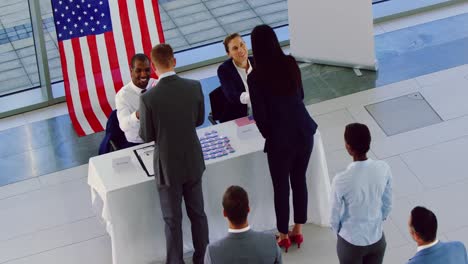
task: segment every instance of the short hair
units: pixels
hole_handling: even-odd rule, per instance
[[[431,242],[436,239],[438,223],[437,224],[437,219],[434,213],[425,207],[418,206],[413,208],[411,212],[411,218],[410,223],[411,227],[422,240],[426,242]]]
[[[171,61],[174,57],[174,55],[172,47],[168,44],[163,43],[157,45],[152,48],[151,52],[151,56],[153,63],[160,65],[166,68],[168,68],[172,65],[170,65]]]
[[[233,186],[228,187],[224,194],[222,203],[225,213],[227,217],[233,224],[238,225],[245,223],[249,210],[249,204],[248,195],[246,191],[242,187],[233,185]]]
[[[229,53],[229,48],[228,44],[231,43],[229,42],[235,38],[240,37],[242,36],[238,33],[232,33],[225,37],[224,41],[223,42],[226,52],[227,53]]]
[[[133,69],[135,66],[136,61],[143,61],[147,62],[146,61],[150,62],[150,61],[147,55],[146,55],[142,53],[138,53],[134,55],[131,60],[131,68]]]
[[[370,131],[366,125],[358,123],[351,123],[346,126],[344,135],[345,141],[351,148],[356,154],[361,155],[365,154],[370,150],[371,136]]]

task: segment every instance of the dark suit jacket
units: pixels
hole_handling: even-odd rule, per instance
[[[275,149],[277,150],[302,145],[306,137],[310,137],[314,135],[317,128],[317,124],[310,116],[303,103],[304,93],[300,76],[300,71],[294,59],[291,56],[288,65],[291,69],[284,69],[284,72],[289,71],[294,72],[299,77],[297,92],[289,95],[275,95],[272,91],[276,89],[281,91],[281,87],[275,87],[275,83],[267,82],[260,79],[255,70],[249,75],[248,81],[250,97],[252,105],[253,115],[257,125],[262,135],[265,139],[265,152]]]
[[[244,84],[231,58],[222,63],[219,67],[217,72],[221,84],[221,88],[228,102],[225,107],[224,116],[222,119],[227,120],[225,121],[236,119],[242,117],[247,116],[247,105],[240,103],[240,95],[246,91]],[[253,65],[253,58],[249,57],[250,64]]]
[[[254,264],[277,264],[282,263],[281,253],[275,238],[272,234],[269,234],[250,230],[242,233],[229,233],[227,237],[208,245],[205,255],[205,264]]]
[[[437,244],[429,248],[417,252],[415,256],[408,261],[408,264],[468,264],[467,253],[465,246],[460,242],[456,241],[452,242],[443,242],[439,241]]]
[[[182,184],[189,180],[195,180],[201,178],[205,167],[201,146],[196,131],[196,127],[204,123],[204,97],[202,91],[200,82],[198,81],[182,78],[176,75],[172,75],[161,79],[153,89],[151,89],[140,97],[140,135],[145,142],[150,142],[154,140],[155,144],[154,157],[154,168],[156,181],[159,186],[178,184]]]

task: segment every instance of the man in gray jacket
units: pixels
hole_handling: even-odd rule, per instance
[[[193,80],[181,78],[175,74],[174,69],[176,63],[172,48],[167,44],[159,44],[154,47],[151,52],[152,63],[159,77],[159,81],[156,86],[145,93],[140,98],[140,136],[146,142],[155,141],[154,162],[155,181],[157,185],[163,218],[165,222],[165,229],[167,258],[166,262],[170,264],[184,264],[183,255],[182,226],[182,197],[185,203],[187,214],[191,222],[192,239],[194,247],[193,264],[203,263],[203,258],[208,241],[208,229],[207,218],[205,214],[202,189],[202,177],[205,167],[201,146],[196,131],[196,127],[204,123],[204,99],[200,82]]]
[[[245,190],[238,186],[230,186],[224,193],[222,204],[224,209],[222,214],[227,218],[229,225],[229,234],[224,238],[214,243],[208,245],[205,256],[205,264],[247,264],[251,263],[260,264],[269,264],[282,263],[281,251],[278,246],[274,235],[251,230],[247,220],[247,216],[250,210],[249,205],[248,196]]]

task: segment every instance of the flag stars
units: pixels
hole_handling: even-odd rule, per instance
[[[74,24],[74,27],[77,28],[79,26],[76,24]]]
[[[95,14],[98,10],[96,7],[94,10]]]
[[[84,25],[87,26],[88,26],[88,22],[85,22]]]
[[[82,17],[81,19],[81,15],[80,17],[79,15],[77,19],[80,21],[81,21]]]
[[[91,4],[88,4],[87,7],[90,8],[91,8]]]
[[[65,9],[68,10],[70,8],[67,6],[65,6]]]
[[[100,0],[99,5],[103,5],[103,2],[101,1]]]
[[[94,32],[96,30],[93,28],[91,28],[91,31]]]
[[[62,5],[62,1],[57,2],[61,5]]]
[[[85,31],[82,29],[80,29],[80,32],[83,33]]]
[[[69,18],[68,17],[67,22],[70,22],[72,20]]]
[[[58,36],[61,37],[62,37],[62,34],[60,32]]]
[[[66,16],[62,13],[61,16],[62,17]]]
[[[55,7],[54,12],[58,12],[58,9],[56,8]]]
[[[60,25],[60,21],[57,21],[56,24],[59,25]]]
[[[74,33],[71,31],[69,31],[69,34],[72,35]]]
[[[66,30],[67,28],[67,26],[64,26],[63,29]]]
[[[108,27],[105,25],[104,24],[103,29],[106,29]]]
[[[104,17],[106,15],[103,13],[101,13],[101,17]]]
[[[90,18],[91,21],[95,19],[94,18],[92,15]]]
[[[96,21],[96,24],[99,25],[100,23],[100,21]]]

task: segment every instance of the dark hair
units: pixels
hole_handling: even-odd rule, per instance
[[[166,68],[168,68],[172,65],[170,65],[171,61],[174,57],[173,49],[172,48],[169,44],[166,44],[162,43],[164,44],[159,44],[153,47],[151,51],[151,56],[153,63],[158,64]]]
[[[411,212],[411,218],[410,223],[411,227],[422,240],[426,242],[431,242],[436,239],[437,229],[438,224],[437,219],[434,213],[426,208],[424,207],[418,206],[413,208]]]
[[[248,196],[246,192],[242,187],[233,185],[233,186],[228,187],[223,196],[222,204],[227,217],[232,223],[236,225],[240,225],[246,222],[249,209],[249,203]]]
[[[226,52],[229,53],[229,46],[228,46],[230,41],[234,39],[235,38],[240,37],[242,36],[238,33],[232,33],[225,37],[225,38],[223,42]]]
[[[142,53],[138,53],[134,55],[131,60],[131,68],[133,69],[135,66],[135,62],[137,61],[141,61],[146,62],[146,60],[149,64],[150,61],[147,55],[146,55]]]
[[[285,55],[281,48],[276,35],[272,28],[267,25],[259,25],[254,28],[251,35],[251,39],[254,62],[254,69],[253,73],[256,80],[263,84],[263,89],[270,89],[273,94],[286,95],[294,94],[302,86],[302,82],[299,68],[294,57]]]
[[[346,126],[344,134],[345,141],[351,148],[356,154],[361,155],[365,154],[370,150],[371,136],[370,131],[366,125],[358,123],[351,123]]]

